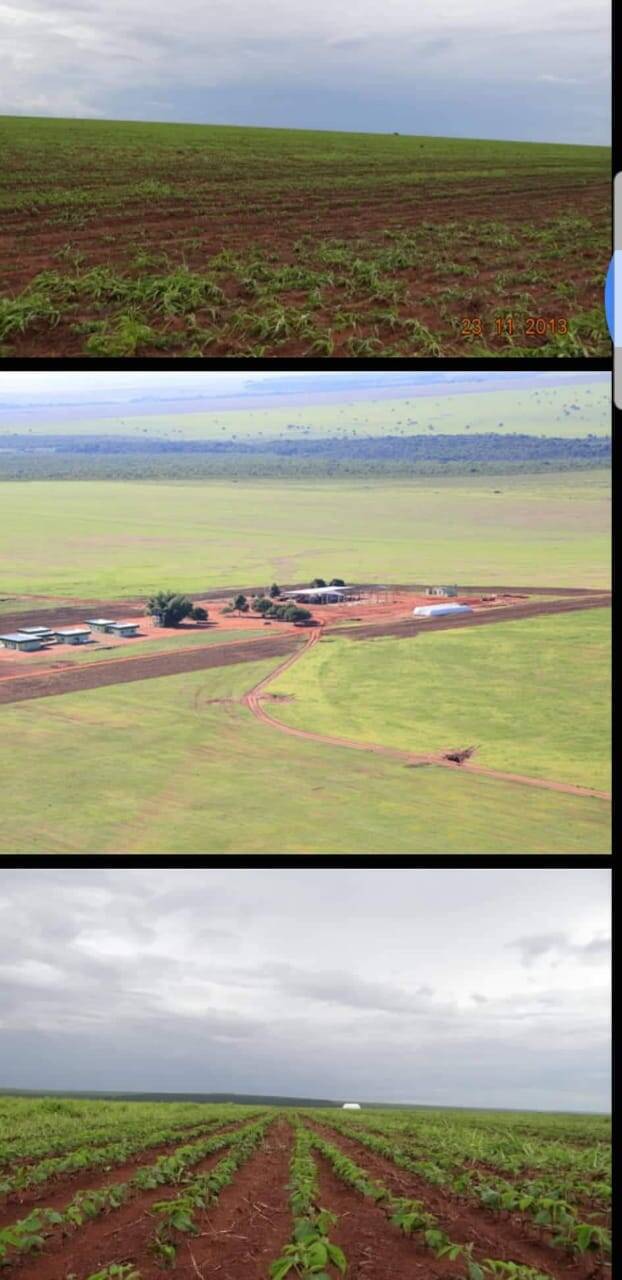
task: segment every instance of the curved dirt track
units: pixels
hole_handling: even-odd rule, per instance
[[[245,694],[243,700],[253,715],[262,722],[292,736],[332,746],[339,746],[384,756],[412,766],[432,766],[464,771],[490,777],[497,780],[580,796],[611,801],[611,793],[558,781],[531,777],[516,773],[495,770],[466,761],[460,765],[434,754],[411,753],[401,749],[340,737],[336,737],[298,728],[278,720],[268,712],[262,702],[262,697],[269,685],[320,640],[322,633],[320,629],[307,638],[307,642]]]

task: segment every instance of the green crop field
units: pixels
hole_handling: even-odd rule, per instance
[[[87,437],[92,435],[134,437],[139,441],[156,437],[172,440],[256,440],[291,439],[302,434],[305,439],[358,436],[413,435],[434,431],[439,434],[473,433],[520,434],[568,437],[611,434],[611,383],[605,380],[559,386],[533,386],[527,373],[525,388],[438,395],[410,396],[342,402],[338,397],[333,405],[302,404],[285,408],[270,403],[264,408],[215,410],[207,412],[187,412],[182,403],[174,412],[87,419],[75,418],[75,408],[63,420],[57,410],[53,421],[46,419],[45,410],[29,412],[27,428],[5,409],[0,422],[0,437],[27,429],[29,435],[49,434]]]
[[[0,534],[4,555],[0,594],[9,609],[16,594],[31,593],[77,598],[122,598],[170,586],[194,592],[213,587],[310,580],[314,575],[383,582],[428,582],[436,579],[467,583],[542,586],[609,586],[609,475],[608,471],[484,478],[471,476],[395,482],[301,482],[284,486],[268,482],[155,484],[90,482],[5,483],[0,514]]]
[[[382,638],[362,641],[327,636],[270,687],[276,692],[292,695],[294,700],[272,708],[270,713],[286,723],[331,736],[347,737],[424,753],[477,744],[476,762],[492,768],[606,790],[610,787],[610,610],[599,609],[497,624],[489,627],[434,632],[407,639]]]
[[[241,1104],[208,1101],[213,1095],[193,1095],[201,1102],[157,1101],[68,1096],[0,1097],[0,1116],[6,1125],[0,1153],[4,1189],[12,1196],[7,1225],[0,1228],[0,1260],[7,1275],[33,1280],[47,1272],[92,1280],[147,1280],[165,1270],[181,1277],[217,1273],[225,1256],[230,1275],[248,1270],[248,1256],[262,1258],[261,1274],[277,1280],[290,1276],[354,1276],[362,1241],[374,1275],[434,1274],[446,1275],[449,1256],[454,1280],[563,1280],[570,1267],[580,1275],[605,1273],[611,1256],[611,1124],[608,1116],[372,1106],[345,1115],[338,1105],[274,1097]],[[58,1188],[69,1174],[74,1179],[59,1200]],[[269,1204],[257,1199],[269,1187]],[[82,1262],[96,1257],[97,1271]]]
[[[610,151],[604,147],[189,125],[3,117],[0,121],[4,181],[0,194],[5,249],[0,287],[0,343],[10,356],[284,356],[428,356],[451,355],[608,356],[610,349],[602,305],[603,274],[610,252]]]
[[[406,853],[605,853],[609,846],[608,805],[599,800],[541,791],[442,769],[410,770],[395,762],[325,745],[293,739],[255,720],[238,699],[277,664],[274,659],[2,706],[0,769],[11,804],[4,807],[0,844],[2,852],[270,853],[334,852],[376,854],[380,849]]]

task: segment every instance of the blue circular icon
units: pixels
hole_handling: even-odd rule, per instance
[[[615,294],[614,285],[615,263],[615,253],[611,259],[607,273],[605,284],[604,298],[606,319],[611,339],[614,343],[614,298]]]

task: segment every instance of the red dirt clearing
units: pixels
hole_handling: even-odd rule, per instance
[[[586,1280],[599,1274],[592,1258],[586,1257],[575,1260],[569,1255],[550,1246],[541,1230],[519,1214],[501,1217],[429,1183],[410,1172],[393,1165],[391,1161],[371,1151],[353,1138],[348,1138],[326,1126],[308,1124],[317,1132],[347,1155],[374,1178],[378,1179],[396,1195],[421,1200],[428,1211],[434,1214],[440,1226],[452,1240],[461,1243],[474,1242],[477,1256],[522,1262],[550,1275],[565,1280]]]
[[[291,652],[302,643],[299,633],[290,632],[286,634],[261,636],[252,640],[231,642],[223,646],[213,645],[163,654],[92,663],[52,672],[29,673],[21,679],[10,678],[0,682],[0,704],[53,696],[123,683],[254,661]]]

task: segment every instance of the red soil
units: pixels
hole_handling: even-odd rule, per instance
[[[330,1240],[344,1250],[348,1265],[347,1280],[427,1280],[452,1280],[463,1275],[459,1265],[444,1259],[438,1260],[433,1253],[422,1246],[415,1237],[407,1238],[391,1225],[382,1209],[339,1180],[328,1162],[315,1151],[314,1158],[317,1162],[321,1206],[337,1213],[340,1221],[330,1231]]]
[[[420,1200],[438,1220],[439,1225],[451,1239],[459,1243],[474,1242],[476,1255],[480,1258],[520,1261],[561,1280],[583,1280],[601,1274],[602,1269],[589,1257],[576,1259],[548,1245],[542,1231],[519,1214],[507,1215],[493,1214],[480,1206],[430,1184],[415,1174],[396,1166],[389,1160],[371,1151],[362,1144],[323,1125],[308,1125],[322,1135],[396,1195]]]
[[[101,605],[72,609],[72,617],[68,622],[65,610],[59,611],[63,618],[61,623],[51,611],[39,614],[34,606],[31,614],[0,615],[0,634],[16,631],[25,625],[46,625],[51,627],[86,624],[87,618],[100,616],[139,623],[139,634],[128,639],[94,630],[88,648],[92,651],[118,653],[118,657],[140,655],[141,643],[145,641],[163,641],[172,638],[205,634],[252,631],[262,625],[262,618],[256,614],[222,614],[221,610],[229,602],[224,598],[217,601],[195,601],[208,609],[209,619],[206,623],[182,622],[176,628],[156,626],[150,617],[144,615],[144,606],[121,607]],[[0,678],[33,670],[47,670],[70,665],[75,649],[67,644],[53,644],[48,647],[28,653],[21,653],[0,647]],[[294,631],[290,624],[270,620],[278,631]]]
[[[0,682],[0,704],[57,695],[117,684],[253,661],[290,652],[302,641],[300,633],[292,628],[285,634],[268,634],[253,639],[230,642],[222,646],[214,645],[145,656],[77,665],[54,672],[30,672],[19,680],[13,676]]]
[[[197,1275],[207,1280],[217,1275],[222,1280],[265,1280],[269,1265],[292,1234],[287,1189],[289,1158],[292,1140],[290,1127],[282,1120],[269,1128],[262,1146],[235,1174],[233,1182],[223,1190],[215,1204],[196,1216],[199,1236],[179,1236],[179,1247],[174,1274],[177,1280],[196,1280]],[[177,1197],[178,1189],[160,1187],[155,1191],[142,1194],[130,1203],[81,1227],[69,1240],[54,1241],[54,1251],[47,1247],[40,1257],[15,1266],[20,1280],[67,1280],[74,1275],[79,1280],[111,1262],[132,1262],[140,1271],[142,1280],[162,1280],[163,1272],[149,1248],[158,1220],[148,1212],[155,1201]],[[218,1153],[194,1168],[193,1173],[205,1172],[214,1166],[224,1153]]]
[[[147,1167],[155,1162],[161,1154],[171,1153],[181,1146],[197,1142],[206,1137],[234,1130],[238,1125],[231,1124],[219,1127],[207,1125],[203,1134],[186,1135],[182,1132],[169,1142],[144,1147],[132,1157],[116,1165],[112,1158],[106,1166],[52,1176],[44,1183],[19,1191],[8,1193],[0,1198],[0,1230],[37,1207],[60,1209],[69,1202],[78,1191],[98,1189],[103,1186],[126,1181],[141,1167]]]

